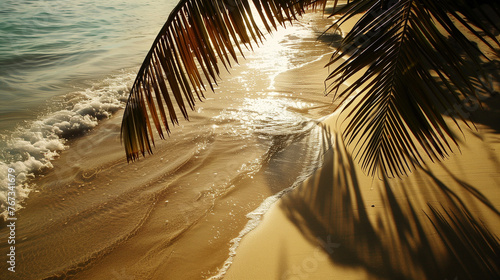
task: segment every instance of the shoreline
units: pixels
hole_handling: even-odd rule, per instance
[[[329,96],[315,104],[315,98],[323,92],[327,69],[320,67],[328,62],[328,53],[315,60],[272,76],[270,88],[267,79],[258,80],[252,94],[242,95],[250,103],[278,106],[279,110],[298,112],[305,117],[292,132],[275,128],[249,133],[237,141],[220,128],[240,123],[238,109],[258,115],[251,107],[237,107],[227,101],[233,92],[243,91],[239,82],[208,96],[213,107],[199,105],[197,114],[190,114],[194,121],[181,123],[167,141],[158,141],[153,154],[132,164],[126,163],[119,138],[121,109],[83,137],[71,140],[71,148],[63,151],[50,172],[43,172],[37,180],[42,185],[27,198],[27,207],[19,212],[18,253],[29,248],[31,255],[21,255],[19,264],[29,263],[31,267],[15,276],[36,275],[41,279],[61,278],[82,279],[237,279],[413,279],[452,279],[462,271],[451,270],[461,261],[478,262],[479,256],[464,257],[449,251],[448,245],[457,245],[456,240],[466,240],[468,231],[487,245],[489,234],[498,236],[500,232],[500,192],[500,128],[493,122],[500,117],[499,95],[491,99],[489,111],[477,113],[483,121],[477,133],[464,129],[467,141],[461,152],[442,163],[429,164],[401,180],[382,181],[365,176],[338,141],[334,132],[338,131],[339,114],[331,114],[336,105]],[[232,119],[215,119],[211,113],[229,105],[235,114]],[[236,80],[251,76],[246,67],[224,75]],[[298,104],[268,102],[293,98],[293,94],[301,95]],[[456,247],[463,251],[474,250],[488,253],[484,246],[470,247],[466,245]],[[216,120],[217,125],[196,126],[200,119]],[[247,143],[252,133],[258,140],[254,147]],[[255,123],[251,126],[241,125],[240,130],[255,130]],[[332,172],[339,165],[344,172]],[[255,228],[248,225],[256,222],[260,223]],[[229,265],[227,274],[220,271]],[[269,148],[261,143],[271,141]]]
[[[192,120],[177,126],[167,141],[156,141],[154,154],[131,164],[127,164],[120,141],[120,111],[102,122],[83,137],[71,139],[70,148],[62,151],[51,169],[36,178],[37,187],[26,201],[25,207],[18,214],[16,253],[20,251],[19,266],[13,279],[44,279],[69,277],[73,279],[124,279],[132,277],[139,279],[164,279],[165,273],[172,279],[192,279],[209,278],[227,260],[231,239],[235,238],[248,222],[246,215],[254,210],[268,197],[272,196],[293,184],[297,177],[308,175],[308,167],[316,165],[317,135],[310,135],[315,128],[317,116],[323,116],[332,109],[331,100],[316,91],[315,78],[323,60],[315,59],[327,48],[312,39],[313,33],[307,29],[316,23],[311,20],[274,38],[275,45],[279,41],[284,46],[277,50],[274,45],[268,49],[277,63],[287,62],[276,69],[261,70],[262,60],[269,60],[261,53],[248,55],[245,64],[234,68],[230,74],[224,73],[217,94],[207,95],[209,101],[197,105],[197,112],[190,115]],[[301,65],[274,75],[272,73],[294,65]],[[310,37],[297,36],[296,30],[301,30]],[[280,178],[284,171],[288,178]],[[31,264],[23,267],[22,262]]]
[[[462,155],[458,154],[441,164],[436,163],[415,171],[406,178],[385,182],[365,176],[355,163],[346,164],[346,169],[355,170],[357,183],[349,180],[350,176],[331,175],[334,166],[347,161],[345,149],[334,148],[326,157],[325,165],[299,187],[283,196],[264,216],[262,223],[242,240],[233,263],[224,279],[446,279],[453,279],[461,274],[458,263],[470,263],[469,269],[475,270],[473,263],[481,262],[489,251],[487,244],[495,243],[495,236],[500,236],[500,214],[496,209],[500,208],[499,172],[500,144],[496,142],[499,138],[498,133],[491,134],[486,127],[479,127],[483,136],[490,139],[484,142],[473,133],[467,133],[467,145],[462,145]],[[454,253],[449,246],[457,250],[469,252],[476,250],[476,254]],[[479,240],[477,244],[462,244],[468,238]],[[336,187],[333,182],[343,184]],[[500,98],[496,96],[497,105]]]
[[[461,124],[463,134],[461,146],[449,158],[437,163],[427,162],[402,179],[383,180],[366,176],[357,163],[352,161],[349,150],[339,144],[336,132],[343,117],[337,114],[331,115],[322,122],[326,136],[324,163],[315,173],[296,188],[281,197],[264,216],[260,224],[242,239],[233,262],[224,278],[228,280],[253,279],[368,279],[457,279],[475,272],[484,273],[480,265],[483,261],[493,267],[491,248],[498,245],[500,233],[500,158],[500,127],[489,120],[500,119],[500,94],[488,99],[485,111],[477,110],[473,112],[474,118],[482,120],[486,124],[477,123],[477,133]],[[343,29],[352,27],[352,22],[342,25]],[[477,243],[468,243],[469,238],[473,238]],[[453,130],[460,135],[460,131],[454,125]],[[499,91],[500,87],[497,83],[495,90]]]

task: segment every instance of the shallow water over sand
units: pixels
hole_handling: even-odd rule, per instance
[[[0,1],[0,212],[4,217],[7,198],[6,176],[8,167],[16,168],[17,178],[17,200],[21,203],[33,188],[25,183],[39,170],[53,167],[51,161],[58,156],[58,151],[68,148],[65,139],[83,135],[104,119],[116,112],[122,107],[132,80],[151,43],[170,11],[176,4],[177,0],[147,0],[143,1],[119,0],[103,1],[87,0],[64,1],[60,0],[23,1]]]
[[[331,49],[315,39],[329,21],[312,15],[295,26],[275,35],[261,48],[252,53],[228,74],[224,73],[215,93],[206,93],[207,100],[197,104],[196,111],[190,114],[190,122],[183,121],[165,142],[156,138],[154,153],[131,164],[127,164],[119,138],[121,111],[109,120],[102,119],[90,133],[61,143],[68,147],[52,160],[47,160],[53,168],[44,168],[27,187],[31,192],[18,216],[17,235],[18,269],[11,279],[24,279],[65,278],[71,276],[78,279],[198,279],[216,274],[228,256],[232,238],[237,238],[247,225],[247,216],[269,197],[295,185],[316,168],[321,160],[322,131],[316,122],[334,109],[331,98],[323,96],[321,80],[327,76],[327,70],[321,71],[324,61],[318,61]],[[102,99],[114,93],[118,101],[127,92],[123,89],[130,81],[131,73],[127,71],[108,79],[88,90],[104,92]],[[180,267],[187,262],[196,262],[199,270],[186,271]],[[262,212],[249,217],[257,222]],[[91,104],[93,99],[82,98],[83,102]],[[1,243],[0,249],[5,252],[7,244]],[[67,125],[64,119],[56,124]],[[85,111],[97,108],[91,105]],[[80,106],[80,100],[75,102],[75,106]],[[1,235],[7,229],[1,227]],[[265,213],[266,205],[260,210]]]

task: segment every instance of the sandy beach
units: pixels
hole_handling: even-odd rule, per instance
[[[499,259],[500,211],[500,124],[500,101],[498,77],[498,69],[493,69],[493,82],[490,89],[493,93],[482,99],[483,109],[465,104],[458,104],[476,124],[470,128],[461,123],[460,129],[455,126],[454,131],[459,136],[460,148],[454,148],[454,154],[441,162],[427,162],[405,177],[388,179],[368,176],[360,169],[360,164],[352,159],[351,151],[345,147],[338,135],[347,114],[333,114],[320,124],[324,131],[324,165],[298,187],[285,195],[265,215],[261,224],[253,231],[244,237],[237,251],[232,265],[224,279],[438,279],[498,279],[500,274]],[[343,31],[350,29],[351,23],[342,26]]]
[[[384,181],[365,176],[356,164],[345,157],[346,151],[337,146],[325,153],[325,165],[299,187],[282,198],[264,217],[262,224],[244,238],[238,250],[233,264],[224,279],[478,279],[474,275],[484,275],[488,267],[492,272],[492,280],[498,271],[497,252],[491,251],[498,247],[497,237],[500,232],[500,222],[498,209],[500,202],[499,127],[477,123],[477,133],[464,129],[466,140],[461,145],[461,151],[442,163],[430,163],[425,167],[417,170],[405,178]],[[477,118],[498,119],[498,109],[489,107],[484,112],[476,112]],[[326,126],[335,127],[335,116],[324,122]],[[499,97],[495,96],[490,105],[498,105]],[[343,167],[345,173],[335,173],[339,165]]]
[[[68,147],[50,163],[52,167],[38,172],[30,182],[31,192],[16,215],[16,272],[6,275],[11,279],[198,279],[209,278],[224,270],[224,265],[242,232],[249,232],[281,193],[305,179],[320,164],[321,130],[317,121],[332,112],[335,107],[331,98],[323,96],[322,82],[318,85],[316,77],[328,75],[323,60],[332,49],[316,38],[331,21],[317,14],[305,18],[293,27],[274,35],[260,48],[248,53],[229,73],[223,72],[215,93],[209,92],[205,101],[197,104],[196,111],[190,114],[190,121],[183,121],[166,140],[155,139],[154,153],[132,163],[127,162],[120,139],[121,112],[100,121],[95,128],[65,143]],[[117,80],[111,79],[111,88],[97,88],[98,92],[115,91],[113,84],[124,85],[120,75]],[[9,251],[8,242],[0,243],[0,250]],[[9,234],[7,227],[1,226],[0,235]],[[6,254],[0,269],[7,271]]]
[[[346,114],[332,113],[339,105],[331,96],[323,96],[332,48],[316,38],[332,22],[329,18],[313,15],[302,20],[290,32],[272,35],[261,51],[250,52],[229,73],[223,72],[215,94],[210,92],[190,115],[190,121],[182,121],[165,141],[156,138],[153,153],[132,163],[127,162],[120,139],[121,111],[65,143],[68,147],[50,163],[52,168],[42,169],[29,181],[30,193],[16,214],[16,273],[7,274],[6,255],[2,253],[1,279],[87,279],[131,280],[135,279],[212,280],[384,279],[425,280],[497,279],[500,274],[500,210],[500,81],[496,67],[492,73],[491,93],[482,92],[482,108],[465,103],[459,104],[475,124],[454,129],[460,140],[460,147],[453,148],[454,154],[442,162],[427,162],[405,177],[386,179],[366,175],[339,137]],[[353,25],[353,21],[341,26],[344,33]],[[0,234],[7,236],[9,229],[2,224]],[[9,244],[1,242],[0,251],[7,252]],[[358,77],[352,77],[345,85],[353,82]]]

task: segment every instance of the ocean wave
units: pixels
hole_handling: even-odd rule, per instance
[[[7,215],[9,185],[7,183],[9,167],[15,171],[16,181],[15,187],[16,197],[16,210],[20,209],[22,201],[27,198],[34,187],[30,185],[30,179],[43,170],[53,168],[52,161],[58,157],[60,152],[68,148],[68,140],[82,135],[98,125],[99,121],[110,117],[115,112],[124,107],[129,87],[135,76],[133,72],[124,72],[96,83],[90,88],[68,94],[57,102],[60,109],[40,116],[35,120],[19,126],[11,132],[0,135],[3,143],[0,149],[0,216],[5,219]]]

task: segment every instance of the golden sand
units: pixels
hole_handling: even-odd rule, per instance
[[[386,180],[366,176],[357,163],[349,157],[349,153],[340,142],[325,150],[324,165],[299,187],[285,196],[267,213],[259,226],[243,238],[232,265],[224,279],[440,279],[482,279],[499,273],[498,262],[498,238],[500,234],[500,160],[500,97],[497,93],[483,100],[484,109],[470,107],[466,110],[476,122],[476,129],[461,125],[461,132],[455,125],[455,132],[460,136],[460,149],[456,148],[450,158],[438,163],[427,162],[406,177]],[[326,135],[336,140],[336,131],[340,131],[344,114],[334,114],[322,123]],[[497,79],[494,90],[498,93],[499,87]]]

